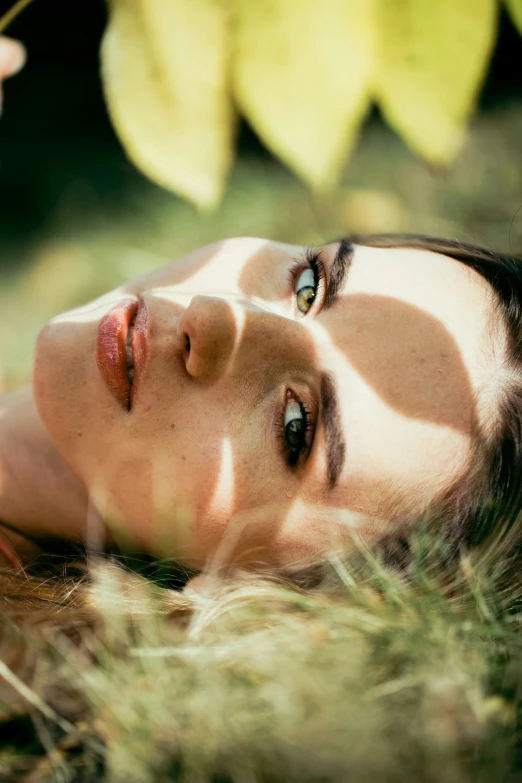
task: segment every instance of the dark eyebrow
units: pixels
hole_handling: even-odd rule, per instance
[[[327,457],[327,467],[328,485],[330,490],[334,487],[343,468],[346,448],[341,425],[338,396],[335,384],[331,376],[327,373],[321,373],[320,384],[321,409],[322,413]]]
[[[350,268],[353,257],[353,245],[344,239],[342,239],[330,269],[328,288],[323,305],[323,309],[331,308],[336,302],[346,276]]]

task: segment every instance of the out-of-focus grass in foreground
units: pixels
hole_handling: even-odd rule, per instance
[[[522,679],[520,620],[510,599],[518,595],[520,578],[505,583],[507,563],[465,556],[452,570],[437,561],[444,550],[433,535],[416,544],[408,581],[403,574],[387,573],[379,561],[366,553],[367,563],[338,566],[322,588],[304,592],[279,581],[250,574],[223,581],[210,574],[199,587],[182,593],[159,588],[109,563],[97,565],[82,585],[47,581],[37,589],[26,575],[4,575],[0,582],[0,609],[21,624],[21,633],[7,618],[0,629],[4,650],[15,642],[18,655],[11,662],[15,674],[27,681],[30,692],[0,679],[0,700],[18,712],[19,719],[1,724],[0,778],[15,781],[69,781],[217,783],[228,782],[342,783],[346,781],[394,783],[483,783],[520,781],[520,698]]]

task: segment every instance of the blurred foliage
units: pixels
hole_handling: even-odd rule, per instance
[[[233,92],[239,109],[254,127],[267,146],[307,182],[318,187],[325,187],[336,182],[353,144],[360,122],[368,111],[374,63],[375,37],[372,15],[372,4],[353,0],[330,0],[324,4],[311,0],[270,0],[258,3],[239,0],[235,3],[236,25],[232,74]]]
[[[380,34],[378,60],[374,89],[385,117],[411,147],[429,162],[436,165],[451,161],[462,143],[466,121],[473,108],[477,94],[486,72],[496,32],[497,4],[494,0],[444,0],[434,3],[429,0],[402,0],[396,3],[383,0],[379,4],[379,15],[377,26]]]
[[[234,122],[233,105],[247,119],[266,145],[315,190],[324,191],[339,182],[360,125],[374,100],[389,123],[416,153],[435,166],[452,162],[463,141],[466,125],[487,72],[497,32],[498,0],[325,0],[321,3],[310,0],[110,0],[108,25],[102,46],[102,72],[109,111],[118,134],[131,159],[152,179],[202,207],[214,207],[221,199],[233,153]],[[508,6],[519,27],[522,16],[521,0],[509,0]]]
[[[233,115],[228,88],[228,26],[222,3],[217,0],[154,0],[146,2],[116,0],[111,5],[111,17],[102,46],[101,54],[106,96],[113,122],[131,159],[156,182],[188,197],[201,206],[212,204],[220,197],[231,160]]]
[[[522,35],[522,0],[506,0],[506,4],[511,14],[513,21],[518,28]]]

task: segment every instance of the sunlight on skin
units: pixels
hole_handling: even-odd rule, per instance
[[[83,306],[56,316],[51,321],[52,324],[80,324],[97,323],[111,308],[119,303],[124,299],[129,297],[123,297],[119,288],[106,294]]]
[[[223,272],[222,290],[232,293],[239,288],[239,282],[242,270],[240,264],[234,269],[234,260],[242,261],[241,252],[234,240],[224,240],[212,258],[212,264],[227,270],[227,273]],[[181,292],[190,294],[197,293],[215,293],[215,282],[209,277],[206,265],[198,265],[185,279],[176,284]],[[259,251],[267,246],[266,240],[254,240],[252,251]]]
[[[229,438],[225,436],[222,442],[222,447],[221,460],[217,479],[214,491],[209,503],[214,508],[219,509],[219,513],[224,515],[225,517],[230,518],[232,514],[235,502],[235,488],[234,467],[233,452],[232,445]]]
[[[164,544],[170,533],[169,545],[173,545],[178,532],[172,524],[172,519],[177,517],[180,488],[172,485],[171,477],[164,477],[164,462],[157,456],[155,460],[149,455],[145,457],[140,455],[139,450],[134,449],[127,454],[124,463],[117,459],[117,455],[110,451],[105,454],[103,461],[89,471],[89,484],[91,488],[91,498],[95,506],[106,521],[110,531],[118,543],[127,546],[133,545],[150,546],[150,542],[161,540]],[[118,488],[128,476],[133,476],[133,496],[118,493]],[[133,508],[136,503],[140,508],[140,525],[133,524]],[[170,486],[171,492],[165,491]]]
[[[345,302],[358,295],[367,295],[367,280],[363,272],[364,268],[376,268],[372,280],[372,296],[404,302],[416,309],[420,308],[417,291],[425,285],[424,281],[436,264],[441,268],[434,280],[433,291],[427,310],[434,319],[432,328],[443,329],[453,340],[462,366],[466,372],[469,390],[483,390],[500,376],[500,367],[491,364],[503,355],[503,340],[500,336],[496,356],[493,356],[493,336],[496,332],[492,327],[494,294],[488,283],[473,270],[447,257],[418,250],[411,251],[413,263],[408,265],[409,285],[404,287],[402,279],[393,272],[404,251],[399,248],[392,248],[386,251],[388,257],[386,266],[378,265],[370,247],[360,246],[357,248],[358,260],[351,271],[349,290],[343,297]],[[465,307],[477,313],[479,317],[473,318],[455,317],[453,298],[449,293],[453,287],[462,288],[462,277],[467,278]],[[475,411],[482,427],[486,427],[492,410],[483,404]],[[430,381],[437,383],[438,379],[436,374]]]
[[[234,295],[228,295],[233,301],[229,301],[231,314],[233,315],[235,326],[235,336],[234,343],[229,360],[229,364],[233,364],[241,343],[246,320],[245,313],[245,306],[241,300],[234,302]],[[181,292],[175,288],[161,289],[157,288],[150,291],[149,296],[177,305],[182,310],[189,306],[194,294],[188,292]]]
[[[139,546],[173,554],[188,565],[249,559],[278,565],[325,556],[330,548],[353,548],[355,534],[370,544],[425,508],[468,463],[476,390],[491,368],[482,358],[492,295],[480,278],[453,260],[428,252],[357,248],[348,281],[336,305],[303,317],[296,309],[294,269],[310,268],[300,247],[247,239],[226,241],[194,252],[186,258],[123,286],[87,306],[55,318],[43,331],[36,351],[35,392],[40,413],[57,446],[90,490],[101,515],[131,536]],[[149,359],[131,411],[118,407],[94,360],[98,324],[116,304],[141,296],[146,304]],[[284,411],[289,390],[309,411],[314,418],[319,410],[319,378],[324,372],[333,378],[339,394],[338,426],[346,443],[344,466],[333,488],[329,487],[325,428],[318,425],[309,455],[295,467],[288,465]],[[328,276],[338,244],[325,246],[321,253]]]
[[[390,473],[390,468],[398,485],[405,473],[421,484],[423,467],[419,462],[419,452],[428,447],[432,441],[454,443],[451,456],[446,450],[439,455],[434,451],[432,458],[433,473],[443,475],[449,459],[457,470],[467,444],[467,435],[459,433],[450,425],[413,418],[394,409],[394,419],[388,422],[386,427],[381,427],[378,437],[383,446],[383,451],[376,451],[373,447],[373,440],[365,437],[372,425],[361,415],[364,409],[371,407],[377,411],[382,407],[383,401],[379,393],[367,381],[350,359],[349,354],[334,344],[330,333],[322,323],[316,321],[309,327],[315,336],[319,352],[324,356],[326,351],[331,353],[330,363],[341,371],[346,379],[346,385],[357,392],[354,396],[356,403],[345,407],[342,414],[345,429],[359,444],[357,459],[353,460],[348,446],[345,474],[355,488],[357,481],[358,468],[360,463],[371,466],[374,481],[378,482],[380,477]],[[412,432],[412,441],[419,445],[419,451],[412,449],[409,453],[397,455],[396,463],[390,467],[386,455],[394,450],[396,444],[405,430]],[[339,496],[338,505],[346,504],[346,496]],[[379,515],[381,509],[377,506],[372,509],[372,515]],[[433,486],[427,486],[427,498],[433,494]],[[368,441],[369,452],[364,446]],[[441,484],[435,491],[443,489]],[[335,492],[330,500],[335,499]]]
[[[53,319],[53,323],[80,323],[95,322],[113,306],[122,300],[120,288],[79,309],[62,314]],[[317,341],[323,351],[326,344],[334,355],[334,363],[340,367],[344,365],[351,375],[354,383],[359,383],[361,390],[361,396],[377,397],[375,391],[369,386],[352,365],[344,352],[336,348],[328,331],[321,323],[316,322],[310,327],[319,334]],[[197,271],[177,288],[157,288],[150,291],[150,295],[177,305],[184,309],[191,301],[193,286],[205,279],[205,267]],[[232,361],[240,345],[245,323],[245,309],[232,303],[231,309],[238,328],[234,345],[234,354],[231,358]],[[346,421],[347,428],[353,432],[357,425],[359,408],[355,407],[350,411],[351,415]],[[377,455],[373,454],[375,475],[379,475],[382,469]],[[435,429],[440,425],[431,425],[426,422],[417,422],[418,429]],[[357,277],[352,274],[351,295],[357,292]],[[386,282],[376,280],[376,291],[386,290]],[[416,461],[414,455],[407,469],[416,472]],[[405,467],[399,464],[398,471],[402,471]],[[234,282],[227,278],[227,285]],[[265,243],[259,242],[260,248]],[[215,260],[219,260],[219,253]],[[231,245],[225,241],[226,246]]]
[[[314,564],[347,550],[359,549],[362,541],[367,546],[372,546],[396,528],[396,523],[384,518],[371,517],[363,513],[326,505],[312,506],[296,497],[282,518],[280,506],[276,504],[269,504],[235,514],[224,529],[208,549],[215,552],[205,563],[205,571],[218,571],[229,562],[248,565],[270,563],[289,568]],[[202,561],[195,559],[194,564]]]

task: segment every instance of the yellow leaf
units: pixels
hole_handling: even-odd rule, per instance
[[[223,0],[111,0],[109,7],[109,22],[102,42],[101,53],[102,75],[109,112],[116,131],[129,157],[146,175],[159,184],[184,196],[201,207],[213,207],[221,197],[231,159],[233,121],[228,82],[228,19]]]
[[[233,6],[236,10],[236,47],[233,65],[233,93],[241,110],[268,147],[310,184],[318,188],[328,188],[338,180],[355,139],[358,127],[369,105],[374,47],[373,43],[372,2],[364,0],[234,0]]]
[[[496,35],[497,0],[377,0],[377,22],[379,33],[379,67],[376,79],[376,96],[387,120],[414,150],[433,164],[441,164],[450,161],[458,151],[464,136],[466,121],[472,111],[486,72]]]
[[[522,0],[506,0],[506,5],[510,13],[511,18],[513,22],[522,35]]]

